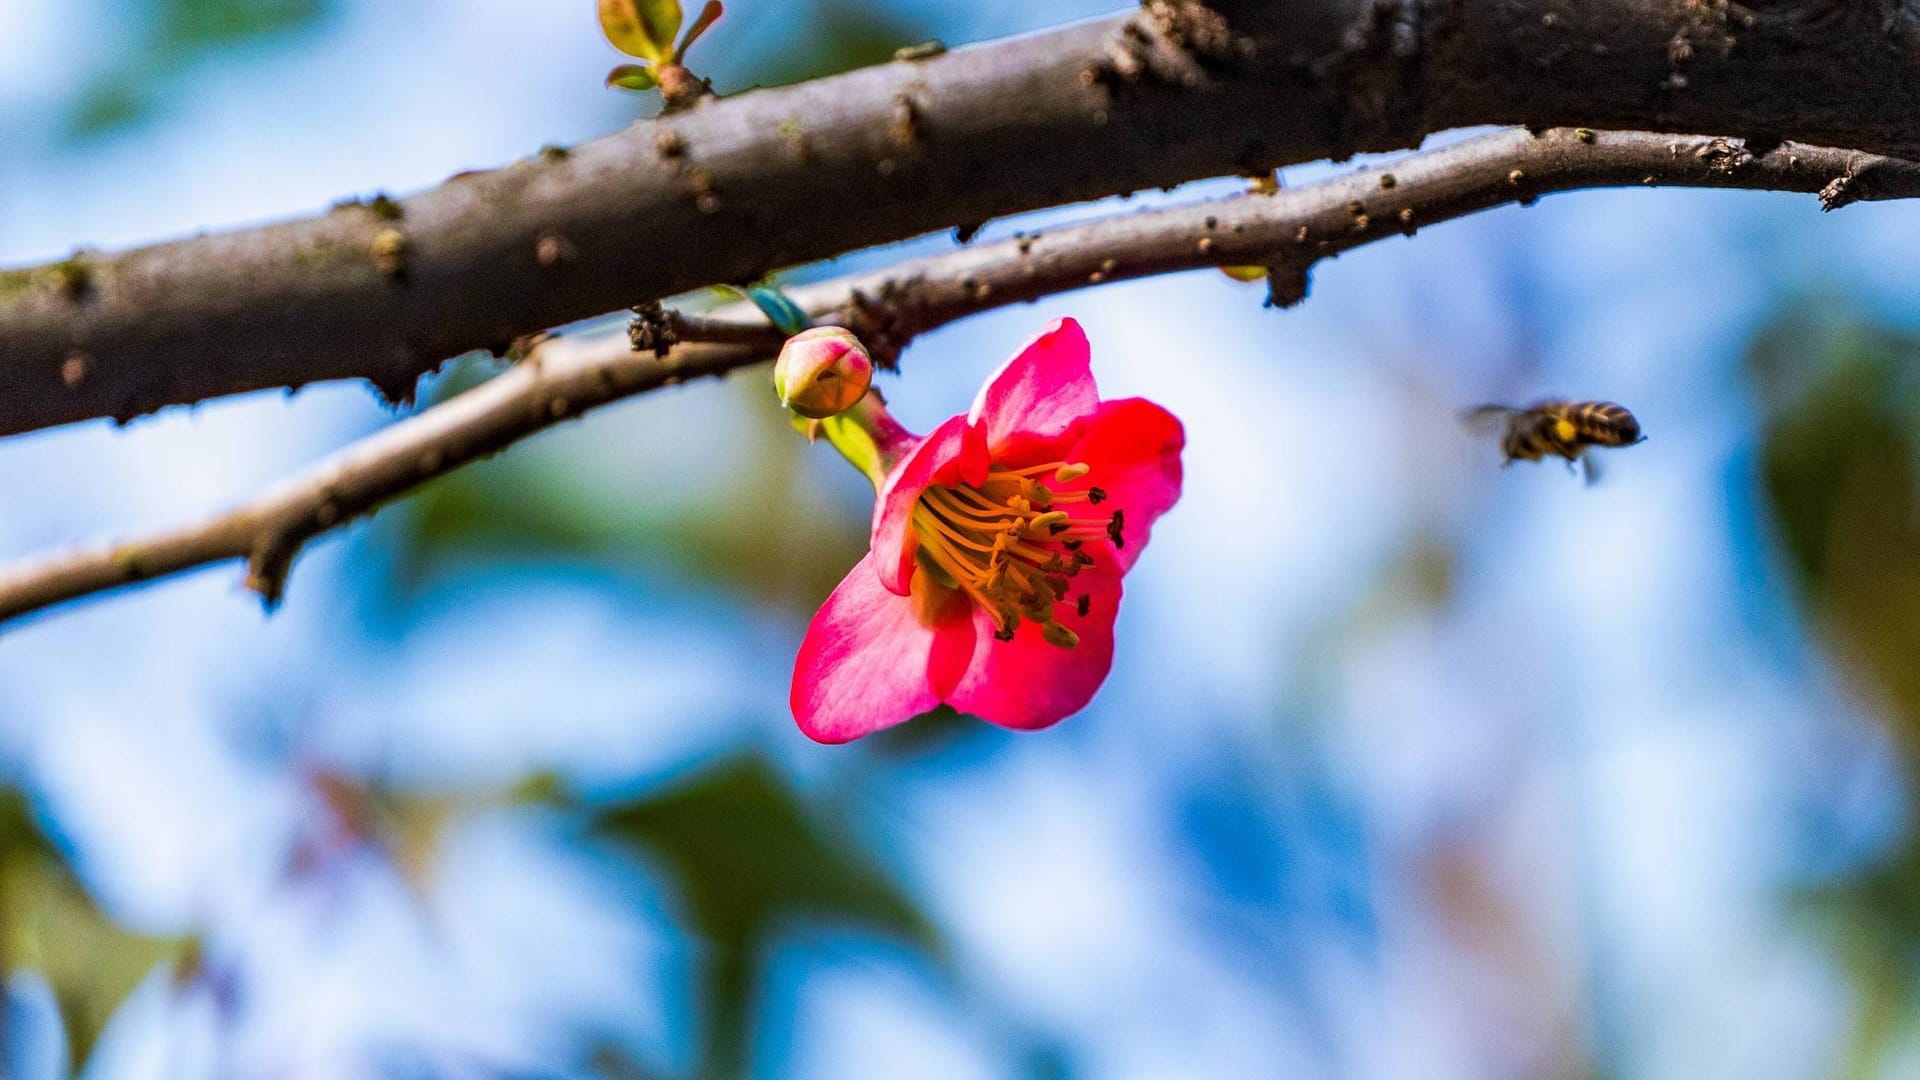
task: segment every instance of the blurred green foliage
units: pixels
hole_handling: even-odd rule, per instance
[[[1920,337],[1876,322],[1842,303],[1810,304],[1789,311],[1757,336],[1747,362],[1761,404],[1760,467],[1763,493],[1791,578],[1812,629],[1862,703],[1883,716],[1904,759],[1910,792],[1920,780],[1920,491],[1915,491],[1920,455]],[[1814,891],[1809,898],[1853,977],[1859,1000],[1851,1058],[1839,1075],[1866,1076],[1879,1072],[1888,1046],[1920,1016],[1920,845],[1912,837],[1883,864]]]
[[[1883,696],[1901,742],[1913,761],[1920,748],[1920,560],[1920,492],[1916,491],[1916,462],[1920,462],[1920,338],[1833,312],[1783,319],[1759,335],[1748,363],[1765,410],[1760,441],[1763,488],[1799,593],[1827,649],[1870,698]]]
[[[783,37],[785,47],[768,50],[767,55],[755,57],[749,69],[742,72],[754,85],[769,86],[783,85],[889,61],[895,50],[930,38],[930,28],[915,21],[880,0],[819,0],[796,6],[801,25]]]
[[[272,34],[306,25],[326,12],[330,0],[163,0],[156,4],[154,43],[164,52],[188,54],[218,48],[233,42]]]
[[[49,983],[59,1007],[75,1072],[88,1060],[98,1036],[123,998],[161,963],[185,958],[192,946],[187,940],[145,937],[121,928],[100,911],[39,827],[25,797],[17,789],[0,789],[0,918],[4,923],[0,959],[8,972],[25,969],[39,972]]]
[[[332,10],[338,0],[118,0],[107,22],[111,29],[100,38],[114,47],[98,71],[88,78],[68,117],[67,130],[76,137],[94,136],[150,117],[179,77],[218,51],[277,36],[315,24]]]
[[[703,944],[706,1075],[731,1076],[744,1071],[751,1040],[749,1020],[770,946],[781,932],[801,923],[842,925],[883,934],[938,956],[941,942],[931,922],[897,883],[862,856],[853,840],[828,822],[855,818],[854,814],[830,815],[809,805],[762,759],[744,756],[710,769],[683,785],[596,810],[593,831],[657,861],[677,888],[684,919]]]
[[[1806,898],[1853,983],[1855,994],[1855,1027],[1847,1061],[1833,1071],[1836,1077],[1861,1078],[1882,1074],[1889,1048],[1915,1024],[1920,982],[1920,848],[1909,842],[1894,858],[1867,871],[1810,892]]]

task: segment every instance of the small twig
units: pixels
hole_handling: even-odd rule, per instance
[[[734,345],[766,350],[777,350],[786,337],[764,315],[748,314],[737,320],[694,314],[676,309],[669,309],[655,302],[634,308],[628,331],[628,339],[633,349],[664,357],[672,347],[683,342]],[[742,307],[742,311],[751,312],[751,308]]]
[[[308,539],[376,510],[383,503],[457,467],[486,457],[523,437],[605,402],[737,365],[742,354],[737,348],[685,345],[663,358],[631,351],[616,335],[550,338],[535,345],[524,362],[472,390],[369,436],[319,465],[268,490],[254,502],[218,517],[128,543],[88,548],[0,574],[0,618],[11,617],[69,599],[228,559],[247,560],[247,585],[270,605],[279,601],[293,557]]]
[[[1273,291],[1283,301],[1304,290],[1306,272],[1315,262],[1360,245],[1505,203],[1529,203],[1547,193],[1585,187],[1651,184],[1819,192],[1838,176],[1850,176],[1849,194],[1859,200],[1920,197],[1920,163],[1785,142],[1753,155],[1736,139],[1561,130],[1501,132],[1300,188],[1137,212],[912,260],[879,272],[791,289],[788,294],[817,320],[850,324],[883,356],[925,331],[973,313],[1089,284],[1209,266],[1261,264],[1298,272]],[[381,431],[228,514],[135,541],[24,561],[0,572],[0,621],[78,598],[225,560],[247,559],[248,585],[271,604],[280,598],[293,557],[309,539],[362,516],[436,477],[602,404],[701,376],[715,376],[768,358],[779,342],[749,305],[735,303],[704,316],[666,315],[681,340],[662,355],[636,350],[620,335],[547,338],[534,344],[523,362],[487,383]]]
[[[692,314],[676,309],[666,309],[665,316],[677,341],[744,346],[761,350],[777,351],[787,336],[767,322],[766,318],[757,313],[735,320]]]

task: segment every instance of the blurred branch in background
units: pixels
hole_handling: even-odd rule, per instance
[[[1313,264],[1360,245],[1510,202],[1528,203],[1546,193],[1595,186],[1660,185],[1818,192],[1828,210],[1858,200],[1920,196],[1920,164],[1854,152],[1785,142],[1753,151],[1736,139],[1558,129],[1497,133],[1297,189],[1131,213],[913,260],[876,272],[795,289],[792,295],[815,319],[852,326],[882,360],[892,361],[916,335],[973,313],[1091,284],[1210,266],[1267,266],[1271,301],[1286,306],[1304,298]],[[720,375],[771,356],[781,338],[737,305],[697,319],[642,319],[649,350],[635,351],[624,336],[606,334],[544,339],[511,371],[394,425],[230,513],[150,537],[20,564],[0,572],[0,621],[73,599],[227,560],[246,559],[249,586],[271,606],[280,600],[292,560],[303,544],[457,468],[605,403],[703,376]],[[679,333],[706,335],[712,341],[676,340]]]
[[[1571,6],[1546,0],[1475,0],[1430,18],[1351,0],[1168,2],[1051,31],[716,101],[579,146],[456,178],[416,196],[340,206],[326,216],[107,255],[78,252],[58,264],[0,273],[1,434],[103,416],[121,418],[225,394],[339,378],[367,378],[401,401],[421,376],[455,355],[705,285],[751,280],[779,267],[1047,206],[1372,150],[1402,149],[1443,128],[1512,123],[1748,133],[1889,153],[1920,152],[1911,101],[1920,96],[1920,75],[1901,46],[1916,32],[1905,19],[1833,18],[1834,4],[1773,4],[1734,23],[1715,8],[1677,19],[1669,4],[1616,0]],[[1552,80],[1525,75],[1552,65]]]

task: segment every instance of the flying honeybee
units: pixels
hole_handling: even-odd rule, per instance
[[[1536,461],[1548,456],[1565,458],[1570,469],[1579,462],[1590,485],[1599,475],[1588,451],[1596,447],[1624,447],[1644,441],[1638,421],[1627,408],[1610,402],[1574,402],[1549,400],[1536,403],[1523,409],[1497,405],[1486,405],[1466,411],[1465,419],[1476,427],[1501,431],[1501,447],[1508,464],[1516,460]]]

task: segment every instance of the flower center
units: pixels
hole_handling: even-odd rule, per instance
[[[1078,634],[1061,622],[1056,612],[1067,604],[1083,617],[1091,608],[1089,592],[1073,593],[1073,578],[1096,561],[1083,547],[1088,540],[1106,540],[1123,547],[1124,514],[1117,509],[1101,515],[1089,511],[1108,498],[1100,487],[1082,484],[1091,470],[1086,464],[1057,461],[1016,470],[993,465],[983,485],[928,486],[912,512],[911,521],[919,543],[916,556],[922,569],[941,585],[960,590],[980,607],[994,613],[1000,625],[994,637],[1011,642],[1023,618],[1039,625],[1046,641],[1063,648],[1078,645]],[[1041,481],[1050,477],[1055,488]]]

